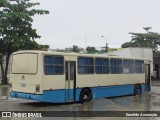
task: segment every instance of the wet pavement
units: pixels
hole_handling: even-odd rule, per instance
[[[0,93],[0,111],[160,111],[160,80],[153,80],[152,83],[151,92],[146,92],[146,93],[139,96],[130,96],[111,98],[103,98],[95,100],[92,100],[91,102],[83,104],[76,103],[64,104],[53,104],[38,102],[33,101],[29,100],[25,100],[16,98],[10,98],[9,95],[9,90],[10,88],[6,86],[1,86]],[[112,119],[119,120],[126,120],[130,119],[135,120],[160,120],[160,117],[133,117],[126,117],[122,118],[118,117],[106,117],[108,118],[102,117],[62,117],[52,118],[46,117],[48,118],[23,118],[23,119],[28,120],[32,119],[36,120],[43,119],[47,120],[52,119],[59,120],[63,119],[64,120],[82,120],[80,119],[87,120],[114,120]],[[5,120],[17,120],[22,119],[22,118],[0,118],[0,119]]]

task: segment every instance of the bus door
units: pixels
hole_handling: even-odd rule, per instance
[[[66,78],[65,89],[66,89],[65,92],[65,98],[66,102],[71,102],[75,101],[76,91],[76,62],[74,61],[66,61],[65,64],[65,80]]]
[[[151,82],[150,84],[151,79],[150,72],[150,64],[145,64],[145,87],[146,91],[150,91],[151,87]]]

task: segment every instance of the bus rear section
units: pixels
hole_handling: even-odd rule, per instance
[[[11,73],[10,77],[12,86],[12,91],[10,92],[10,96],[14,98],[21,98],[23,99],[34,100],[42,102],[63,103],[68,102],[75,101],[75,77],[76,71],[75,73],[76,67],[76,61],[75,63],[76,57],[73,57],[73,59],[68,59],[68,61],[65,61],[65,57],[63,55],[56,53],[56,54],[40,51],[33,51],[29,52],[25,51],[20,51],[22,52],[17,52],[12,54],[12,60]]]
[[[10,79],[12,87],[10,94],[11,97],[18,98],[28,99],[37,100],[39,101],[39,95],[42,94],[42,77],[41,70],[38,70],[39,65],[38,65],[41,61],[42,60],[38,59],[40,57],[39,54],[38,54],[34,52],[16,52],[18,53],[13,53],[11,58],[12,60],[11,71],[10,75]]]

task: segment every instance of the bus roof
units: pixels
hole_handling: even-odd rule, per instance
[[[146,58],[131,57],[121,56],[111,56],[103,54],[90,54],[82,53],[68,52],[59,52],[45,51],[31,50],[25,50],[23,51],[18,51],[11,54],[13,55],[17,54],[30,53],[44,54],[53,55],[60,55],[71,56],[75,56],[79,57],[77,56],[92,57],[100,57],[107,58],[105,57],[110,58],[115,58],[130,59],[135,59],[146,60],[150,60]]]

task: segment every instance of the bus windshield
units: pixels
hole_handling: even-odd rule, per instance
[[[37,60],[38,62],[37,54],[29,53],[24,53],[22,54],[17,54],[13,55],[12,60],[12,66],[11,70],[12,74],[36,74],[37,72]]]

